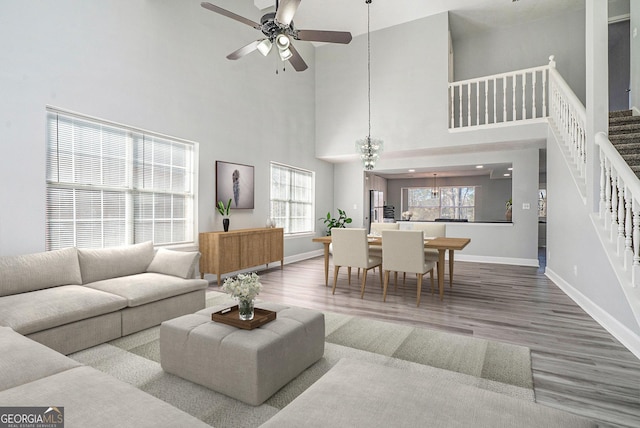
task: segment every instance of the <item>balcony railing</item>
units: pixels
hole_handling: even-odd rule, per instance
[[[549,71],[552,66],[553,56],[549,65],[520,70],[449,83],[449,128],[453,129],[483,126],[495,126],[512,122],[546,118],[548,114],[548,91]]]

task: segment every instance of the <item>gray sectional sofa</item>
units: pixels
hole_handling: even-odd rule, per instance
[[[151,242],[114,248],[86,250],[71,248],[42,253],[0,258],[0,379],[0,405],[4,407],[39,406],[63,406],[66,427],[105,427],[120,426],[143,427],[209,427],[199,420],[140,390],[90,367],[86,367],[63,355],[78,351],[159,324],[164,321],[205,308],[205,292],[209,282],[194,278],[199,254],[159,249],[156,253]]]
[[[159,324],[164,321],[205,308],[205,291],[209,282],[199,279],[193,279],[199,254],[159,249],[156,253],[151,242],[126,246],[91,250],[71,248],[27,255],[0,258],[0,324],[64,354],[69,354]]]
[[[27,338],[6,327],[0,327],[0,405],[4,408],[32,406],[42,407],[55,406],[64,408],[64,426],[68,428],[93,427],[97,428],[128,427],[144,428],[159,427],[173,428],[177,427],[210,428],[207,424],[157,398],[97,370],[83,365],[57,352]]]

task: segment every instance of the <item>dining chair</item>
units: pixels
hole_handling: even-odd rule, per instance
[[[384,230],[399,230],[399,223],[371,223],[370,233],[375,236],[381,236],[381,232]],[[370,248],[370,255],[382,257],[382,250],[381,246],[374,246]]]
[[[422,278],[425,273],[430,272],[431,286],[432,294],[434,289],[434,270],[436,263],[432,261],[426,261],[424,257],[424,233],[420,230],[384,230],[382,233],[382,250],[383,254],[382,263],[382,269],[384,272],[383,301],[386,301],[386,297],[388,286],[390,272],[416,273],[417,282],[417,289],[416,306],[420,306],[420,300],[422,284]]]
[[[361,291],[361,298],[363,298],[366,285],[368,270],[381,266],[382,260],[380,256],[369,255],[369,248],[366,230],[355,228],[333,228],[332,232],[333,255],[334,271],[334,281],[332,294],[335,294],[339,268],[345,265],[348,269],[348,282],[350,285],[351,279],[351,267],[363,268]],[[380,281],[382,285],[382,270],[380,270]]]
[[[435,222],[415,222],[413,226],[412,230],[419,230],[423,231],[425,238],[432,237],[446,237],[446,225],[441,223]],[[425,248],[424,251],[425,260],[438,262],[439,253],[438,250],[434,249]]]

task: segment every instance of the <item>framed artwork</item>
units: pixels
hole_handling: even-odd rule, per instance
[[[254,167],[252,166],[220,161],[216,161],[216,201],[222,201],[225,205],[231,198],[231,208],[236,209],[254,209]]]

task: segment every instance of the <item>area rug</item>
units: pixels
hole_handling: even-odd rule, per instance
[[[347,358],[410,370],[420,375],[454,381],[534,402],[530,357],[528,348],[357,317],[325,312],[326,336],[324,357],[259,406],[252,406],[164,372],[160,368],[159,327],[155,327],[69,355],[75,360],[109,374],[169,403],[215,427],[255,427],[269,419],[322,376],[342,358]],[[226,295],[216,292],[207,292],[207,307],[232,301]]]

